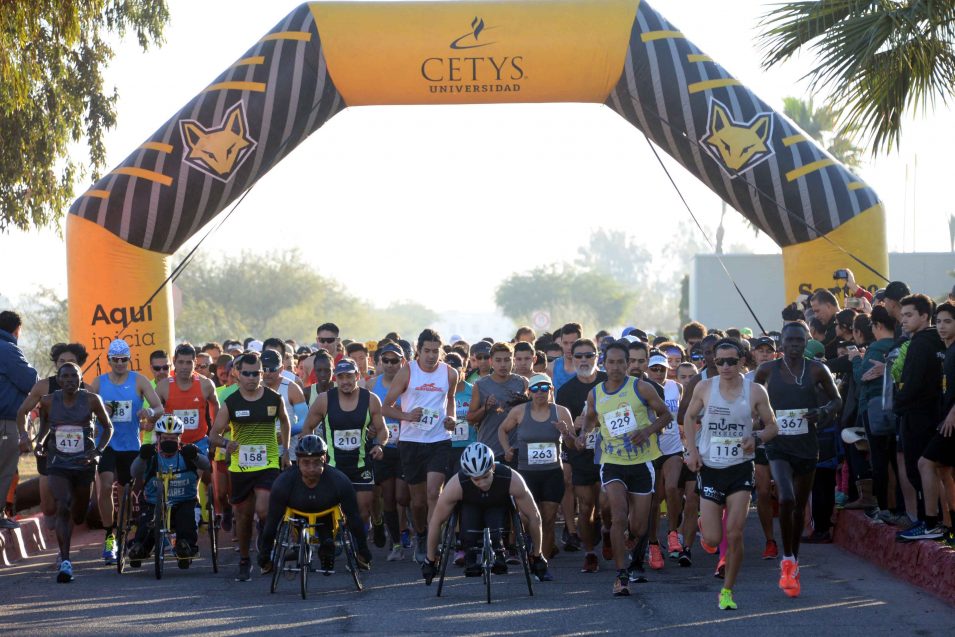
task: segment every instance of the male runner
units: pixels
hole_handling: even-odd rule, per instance
[[[263,377],[263,384],[277,393],[282,397],[290,422],[290,436],[289,441],[290,447],[289,460],[294,463],[295,459],[293,447],[302,430],[308,410],[303,391],[294,378],[290,380],[282,366],[280,352],[273,348],[263,348],[261,358]],[[276,418],[276,434],[281,423]],[[279,342],[284,348],[284,343]]]
[[[772,477],[766,452],[764,447],[758,445],[755,454],[756,507],[761,527],[766,541],[762,559],[778,559],[778,547],[774,539],[773,528]],[[776,341],[767,336],[761,336],[755,342],[752,353],[757,367],[776,359]],[[751,381],[755,379],[756,368],[745,374],[745,378]]]
[[[664,387],[664,400],[672,418],[658,437],[661,456],[654,461],[654,466],[657,482],[650,518],[650,567],[657,570],[663,568],[664,561],[658,540],[658,524],[660,516],[660,502],[665,500],[667,507],[668,532],[667,537],[667,551],[670,559],[678,559],[684,547],[679,536],[679,530],[683,506],[683,484],[681,480],[684,448],[676,418],[676,414],[682,395],[682,386],[668,377],[670,370],[670,363],[667,357],[660,354],[650,356],[647,374],[649,379]]]
[[[512,372],[513,362],[513,347],[508,343],[498,342],[491,347],[491,374],[480,378],[473,386],[467,419],[471,425],[477,427],[479,441],[490,447],[497,458],[503,458],[504,454],[498,436],[498,429],[510,411],[517,405],[527,401],[527,379]],[[515,442],[516,434],[512,439],[512,446]]]
[[[551,362],[548,369],[548,374],[553,378],[555,391],[559,391],[564,383],[576,376],[577,369],[573,357],[573,344],[582,337],[582,326],[577,323],[568,323],[560,328],[559,344],[562,350],[562,358]]]
[[[513,345],[514,373],[528,379],[534,375],[533,366],[536,358],[534,349],[531,343],[524,341],[518,341]]]

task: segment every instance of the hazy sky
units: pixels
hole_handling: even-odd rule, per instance
[[[493,289],[506,275],[558,260],[572,260],[594,227],[624,228],[643,238],[665,268],[667,245],[680,220],[688,217],[638,131],[603,105],[564,105],[353,107],[336,116],[258,183],[230,221],[203,245],[201,252],[212,256],[241,249],[271,253],[299,246],[322,273],[339,279],[353,293],[382,305],[395,300],[416,300],[438,310],[493,311]],[[107,135],[107,170],[118,163],[299,3],[295,2],[235,0],[170,0],[171,19],[164,46],[143,54],[132,38],[120,44],[105,80],[119,90],[118,126]],[[948,217],[954,210],[950,154],[955,143],[955,111],[940,106],[933,115],[906,123],[901,151],[867,164],[861,173],[888,205],[890,251],[949,251]],[[806,97],[807,84],[799,79],[812,65],[808,56],[767,73],[761,70],[755,38],[757,19],[771,3],[748,0],[660,0],[650,3],[693,41],[770,104],[780,109],[784,96]],[[0,235],[0,254],[30,266],[19,269],[18,277],[4,276],[0,293],[14,298],[42,285],[66,292],[64,243],[51,231]],[[721,201],[674,162],[667,160],[691,206],[711,232],[719,222]],[[749,244],[757,252],[779,251],[764,235],[756,240],[732,212],[724,244]],[[417,246],[405,252],[381,236],[398,237]],[[456,268],[442,264],[459,247]]]

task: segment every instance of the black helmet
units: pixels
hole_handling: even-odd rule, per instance
[[[312,434],[303,436],[299,439],[295,449],[295,453],[296,457],[315,457],[327,454],[327,445],[325,441],[317,435]]]

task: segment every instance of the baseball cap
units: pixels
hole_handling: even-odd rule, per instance
[[[627,335],[635,337],[640,340],[646,343],[649,342],[649,338],[647,332],[637,328],[635,328]]]
[[[387,353],[394,353],[404,359],[404,353],[401,347],[393,343],[389,343],[381,347],[378,351],[380,357]]]
[[[768,347],[774,351],[776,351],[776,344],[775,340],[768,336],[761,336],[754,341],[753,348],[757,349],[760,347]]]
[[[129,357],[131,353],[130,347],[126,341],[122,339],[115,339],[110,343],[107,354],[109,358],[116,357]]]
[[[269,349],[262,352],[260,359],[264,368],[273,368],[281,366],[281,359],[276,351]]]
[[[449,342],[453,344],[459,341],[463,340],[461,336],[457,334],[453,334],[450,338]]]
[[[353,360],[345,358],[340,361],[335,365],[334,372],[336,376],[343,374],[352,373],[357,374],[359,370],[356,363]]]
[[[861,427],[847,427],[841,431],[841,437],[844,443],[849,444],[854,444],[857,442],[867,439],[865,429]]]
[[[631,334],[631,332],[632,332],[637,329],[637,328],[633,326],[629,326],[624,328],[621,334],[621,338],[625,337]]]
[[[740,329],[740,334],[745,338],[750,338],[754,336],[752,329],[748,327],[744,327]]]
[[[541,383],[546,383],[552,386],[553,382],[551,378],[545,374],[541,373],[537,373],[528,379],[528,387]]]
[[[491,344],[483,340],[478,342],[471,346],[471,354],[489,354],[491,350]]]
[[[825,347],[822,342],[811,338],[807,343],[804,354],[804,357],[811,360],[818,358],[824,355]]]
[[[258,353],[262,353],[263,347],[263,342],[259,340],[253,340],[249,342],[247,347],[247,351],[257,352]]]
[[[899,302],[903,298],[911,294],[909,287],[904,282],[898,281],[892,281],[886,286],[885,290],[884,297]]]
[[[883,301],[885,297],[885,288],[879,288],[873,295],[874,301],[879,302]]]
[[[648,367],[662,366],[668,369],[670,368],[666,357],[660,354],[655,354],[649,358]]]

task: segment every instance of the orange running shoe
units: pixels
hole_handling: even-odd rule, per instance
[[[721,579],[725,579],[725,575],[726,561],[725,556],[721,556],[716,569],[714,573],[714,577]]]
[[[667,536],[667,544],[669,556],[672,559],[677,559],[683,548],[676,530],[669,532]]]
[[[799,596],[801,592],[801,584],[798,563],[795,564],[791,580],[792,586],[783,590],[791,599]]]
[[[661,549],[659,543],[650,543],[649,548],[650,559],[649,561],[651,569],[660,570],[664,568],[664,561]]]
[[[779,582],[779,588],[788,593],[788,591],[796,586],[795,580],[795,576],[798,570],[798,566],[794,560],[790,558],[784,558],[780,564],[781,572]]]
[[[762,555],[762,559],[766,560],[778,558],[778,546],[774,540],[768,540],[766,543],[765,549]]]

